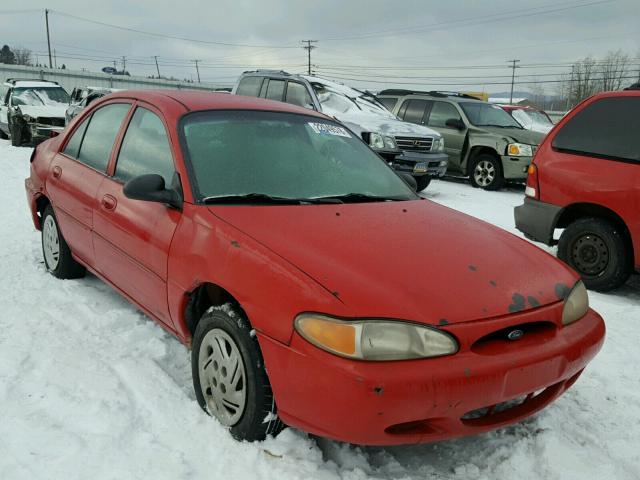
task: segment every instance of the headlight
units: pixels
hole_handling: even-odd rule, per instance
[[[360,320],[346,321],[318,314],[300,314],[295,321],[295,329],[304,338],[317,347],[339,356],[355,359],[374,361],[386,361],[437,357],[456,353],[459,345],[452,336],[438,329],[400,321],[380,320]]]
[[[385,147],[388,149],[392,150],[396,150],[397,149],[397,145],[394,138],[388,136],[384,136],[383,138]]]
[[[25,113],[22,117],[25,122],[29,122],[33,119],[32,118],[30,115],[26,114]]]
[[[588,296],[587,291],[582,281],[578,281],[566,299],[564,305],[562,320],[563,325],[568,325],[582,318],[587,313],[589,306]]]
[[[435,139],[433,144],[432,151],[438,152],[442,152],[444,151],[445,141],[444,143],[444,138],[441,137],[440,139]]]
[[[533,151],[531,145],[522,144],[518,143],[513,143],[508,145],[507,150],[507,154],[510,156],[533,156]]]
[[[372,148],[380,150],[384,149],[384,140],[382,135],[377,133],[370,133],[369,136],[369,144]]]

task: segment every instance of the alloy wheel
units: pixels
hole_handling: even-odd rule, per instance
[[[497,172],[492,162],[486,160],[482,160],[476,164],[473,175],[474,175],[474,179],[477,184],[482,187],[486,187],[492,184],[496,177]]]

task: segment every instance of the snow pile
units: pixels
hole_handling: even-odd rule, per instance
[[[0,231],[0,292],[0,480],[45,479],[284,479],[445,479],[617,479],[640,479],[640,377],[634,367],[640,360],[637,338],[640,283],[637,278],[614,295],[591,294],[592,305],[604,315],[609,331],[604,348],[575,386],[546,410],[523,423],[485,435],[431,445],[385,448],[362,448],[314,438],[290,428],[274,439],[257,444],[236,443],[228,433],[200,410],[193,395],[188,350],[95,277],[69,281],[56,280],[43,269],[39,235],[33,230],[25,202],[23,180],[28,174],[29,149],[10,147],[8,141],[0,141],[0,159],[5,173],[0,203],[4,206]],[[436,181],[424,193],[428,198],[471,214],[514,232],[512,207],[522,202],[522,191],[484,192],[464,184]]]

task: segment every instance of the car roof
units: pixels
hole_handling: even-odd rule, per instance
[[[16,87],[28,88],[47,87],[58,87],[63,88],[55,82],[46,81],[30,80],[14,80],[12,81],[6,81],[5,85]]]
[[[303,114],[309,116],[314,116],[326,119],[327,115],[301,107],[286,103],[253,97],[205,91],[167,90],[126,90],[113,93],[105,97],[105,101],[117,98],[137,99],[161,107],[175,108],[175,102],[180,103],[187,111],[218,110],[259,110]]]
[[[387,89],[379,92],[377,96],[382,97],[388,96],[395,97],[417,97],[419,98],[424,97],[435,98],[457,102],[480,102],[487,103],[480,99],[471,95],[463,93],[443,91],[418,91],[403,89]]]

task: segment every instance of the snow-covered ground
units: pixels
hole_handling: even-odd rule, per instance
[[[640,479],[640,375],[636,367],[640,362],[640,281],[637,277],[613,295],[591,294],[591,304],[606,318],[608,333],[605,346],[574,387],[547,409],[522,424],[476,437],[428,445],[386,448],[363,448],[310,437],[289,428],[277,438],[254,444],[234,442],[224,429],[201,413],[192,392],[188,350],[100,281],[90,276],[82,280],[60,281],[45,273],[40,250],[40,236],[33,229],[26,206],[23,181],[28,174],[29,148],[13,148],[0,139],[0,163],[3,179],[0,193],[0,479],[206,479],[389,479],[578,479]],[[437,181],[424,193],[427,197],[515,232],[511,209],[522,201],[522,191],[515,189],[497,193],[479,191],[463,183]]]

